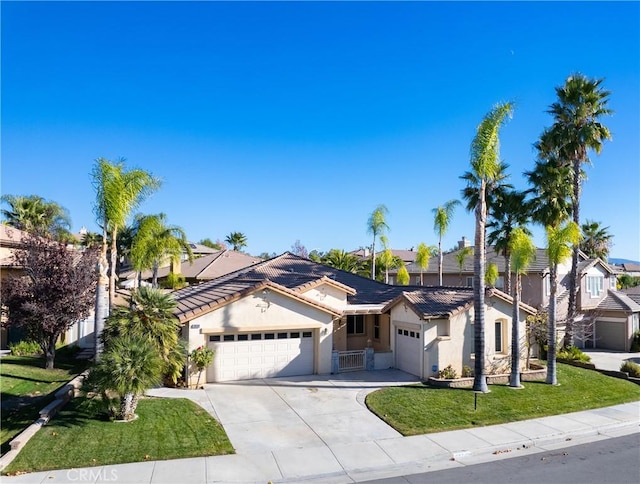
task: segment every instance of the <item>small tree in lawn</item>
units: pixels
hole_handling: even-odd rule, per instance
[[[94,268],[97,258],[97,251],[89,249],[82,250],[68,249],[64,244],[33,235],[28,235],[23,238],[23,248],[15,251],[13,257],[13,263],[24,271],[22,275],[8,277],[3,280],[1,288],[2,306],[2,314],[6,319],[4,326],[24,327],[29,337],[39,344],[46,357],[46,369],[54,369],[54,363],[56,342],[61,335],[75,324],[87,318],[95,300],[95,283]]]
[[[214,351],[206,347],[201,346],[194,350],[193,350],[190,356],[191,360],[198,370],[198,376],[196,384],[196,388],[198,388],[202,372],[212,363],[214,356]]]

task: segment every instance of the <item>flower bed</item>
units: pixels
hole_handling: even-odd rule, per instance
[[[444,388],[473,388],[474,377],[470,377],[451,379],[443,379],[431,377],[428,380],[428,384],[432,386]],[[534,364],[530,364],[530,369],[527,371],[523,371],[520,375],[521,381],[534,381],[545,380],[547,371],[545,366]],[[487,375],[487,384],[501,384],[505,385],[509,383],[510,374],[495,374],[493,375]]]

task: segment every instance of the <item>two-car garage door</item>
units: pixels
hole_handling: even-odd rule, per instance
[[[215,351],[213,363],[207,370],[207,381],[215,382],[284,376],[306,375],[314,373],[314,341],[313,332],[309,330],[283,330],[270,332],[232,333],[216,335],[209,335],[209,347]]]

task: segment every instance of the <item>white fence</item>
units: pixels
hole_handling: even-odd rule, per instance
[[[365,368],[365,350],[353,350],[349,351],[343,351],[339,352],[338,372],[342,372],[364,370]]]

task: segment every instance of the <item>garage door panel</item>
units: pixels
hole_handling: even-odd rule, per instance
[[[282,338],[282,332],[270,334],[280,335],[279,339],[265,340],[265,334],[260,335],[258,340],[252,334],[252,339],[238,341],[235,334],[232,341],[224,337],[229,335],[214,336],[218,341],[210,341],[208,346],[215,351],[213,364],[207,369],[207,381],[225,381],[282,376],[290,376],[312,374],[314,365],[314,337],[300,338],[301,331],[295,331],[290,333],[283,333],[288,336],[293,333],[294,337]]]
[[[625,322],[607,321],[596,321],[596,348],[613,350],[618,351],[627,351],[627,345],[625,331]]]
[[[420,336],[420,332],[413,328],[397,326],[395,332],[395,352],[396,368],[411,374],[418,376],[422,376],[422,339]]]

